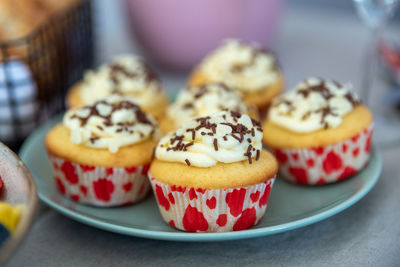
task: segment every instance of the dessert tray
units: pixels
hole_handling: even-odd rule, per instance
[[[155,239],[177,241],[218,241],[239,239],[263,236],[287,231],[312,224],[334,215],[353,205],[368,193],[373,187],[379,178],[382,167],[382,159],[378,148],[373,146],[370,162],[360,173],[349,179],[339,183],[325,186],[309,187],[301,186],[288,183],[278,178],[271,193],[265,216],[258,225],[242,231],[221,233],[191,233],[183,232],[173,229],[163,221],[159,213],[155,198],[151,195],[141,202],[135,205],[115,208],[98,208],[76,203],[64,197],[57,191],[52,175],[50,163],[47,157],[43,141],[46,134],[52,126],[61,121],[62,116],[57,116],[36,130],[25,142],[20,151],[20,156],[31,172],[36,182],[40,199],[49,206],[66,216],[83,223],[105,230],[127,235]]]

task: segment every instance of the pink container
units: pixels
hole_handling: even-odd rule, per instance
[[[150,58],[166,66],[178,69],[187,69],[198,63],[206,54],[218,46],[224,38],[237,38],[249,41],[255,41],[268,47],[275,34],[283,4],[283,0],[204,0],[165,0],[161,1],[151,0],[125,0],[126,5],[133,31],[136,39],[144,49]]]

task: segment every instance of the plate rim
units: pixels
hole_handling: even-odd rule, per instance
[[[379,179],[382,169],[382,155],[376,144],[373,144],[372,154],[376,159],[376,168],[374,172],[374,177],[362,189],[339,204],[326,210],[308,217],[277,225],[253,229],[248,229],[240,231],[213,233],[199,233],[177,232],[170,232],[140,229],[106,222],[69,209],[61,204],[57,204],[41,192],[38,185],[38,193],[40,200],[50,207],[67,217],[87,225],[100,229],[121,234],[143,238],[170,241],[200,242],[215,241],[222,241],[244,239],[270,235],[288,231],[307,226],[318,222],[337,214],[353,205],[365,196],[375,185]],[[24,142],[18,154],[23,161],[28,150],[33,144],[32,140],[36,139],[40,135],[42,129],[55,122],[59,115],[35,130]],[[32,175],[35,180],[41,179],[36,177],[36,173],[31,170]]]

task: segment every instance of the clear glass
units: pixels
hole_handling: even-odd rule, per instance
[[[1,197],[1,201],[13,204],[20,204],[24,206],[17,227],[12,236],[7,239],[0,247],[0,266],[3,266],[7,260],[17,248],[28,231],[33,220],[37,204],[37,192],[35,183],[29,171],[17,155],[2,143],[0,141],[0,175],[4,184],[4,188],[2,188]]]
[[[365,104],[371,108],[374,114],[375,120],[375,139],[378,144],[382,146],[392,145],[396,143],[400,144],[400,112],[396,109],[391,101],[388,101],[388,94],[390,96],[393,86],[382,80],[378,80],[379,67],[378,64],[379,59],[378,52],[378,47],[379,43],[382,39],[382,33],[388,20],[389,20],[398,6],[399,0],[353,0],[358,14],[366,26],[369,32],[369,37],[362,67],[361,87],[362,89],[361,98]]]

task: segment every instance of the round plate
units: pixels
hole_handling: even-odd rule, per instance
[[[325,186],[309,187],[294,185],[278,179],[273,188],[267,208],[266,214],[259,224],[249,229],[236,232],[216,233],[188,233],[175,230],[163,221],[159,213],[155,198],[151,196],[136,205],[114,208],[99,208],[78,204],[62,196],[55,187],[50,165],[44,145],[44,138],[49,129],[60,120],[59,116],[36,130],[25,142],[20,152],[20,156],[30,170],[37,184],[40,199],[48,205],[68,217],[89,225],[106,230],[123,234],[147,238],[180,241],[217,241],[247,238],[273,234],[305,226],[322,220],[336,214],[354,204],[369,192],[378,180],[382,166],[382,160],[378,149],[374,145],[369,165],[364,170],[350,179],[339,183]]]

